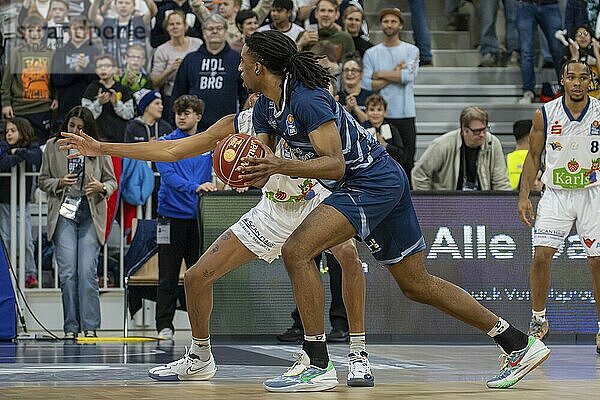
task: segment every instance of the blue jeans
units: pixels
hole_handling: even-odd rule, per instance
[[[490,0],[480,2],[481,24],[481,46],[480,50],[481,54],[491,53],[497,55],[499,51],[499,45],[496,33],[496,23],[499,1],[501,0]],[[508,54],[519,50],[519,40],[515,22],[516,3],[515,0],[502,0],[504,7],[505,15],[506,49]]]
[[[538,5],[519,1],[517,4],[517,16],[516,20],[520,43],[520,55],[521,59],[520,64],[524,91],[535,91],[535,57],[534,42],[537,25],[539,24],[549,45],[556,72],[559,79],[562,56],[564,50],[562,44],[554,37],[554,33],[562,27],[562,20],[558,4],[542,5]]]
[[[29,206],[26,202],[25,209],[25,272],[26,276],[31,275],[37,276],[37,270],[35,260],[34,244],[32,234],[32,227]],[[0,235],[4,241],[7,250],[10,256],[10,244],[11,240],[10,233],[10,204],[6,203],[0,203]],[[18,242],[19,226],[19,215],[17,215],[17,240]]]
[[[413,30],[413,34],[416,46],[419,48],[420,54],[420,61],[430,62],[432,60],[430,35],[427,22],[424,0],[409,0],[411,15],[411,21]]]
[[[100,308],[97,269],[98,258],[101,245],[96,232],[95,227],[86,201],[82,201],[82,212],[79,224],[69,219],[59,216],[53,239],[56,263],[61,287],[64,319],[64,332],[72,332],[77,333],[84,330],[97,330],[100,326]]]

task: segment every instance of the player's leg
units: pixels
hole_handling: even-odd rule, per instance
[[[530,283],[532,310],[532,315],[528,333],[542,340],[549,330],[549,324],[546,318],[546,300],[551,281],[551,262],[556,251],[563,243],[577,217],[577,208],[586,206],[584,202],[578,201],[578,195],[565,190],[557,191],[551,188],[547,188],[538,204],[533,239],[533,243],[535,250],[530,272]],[[582,233],[578,221],[578,232]]]
[[[192,328],[193,343],[183,358],[163,366],[152,368],[149,372],[149,376],[154,379],[164,381],[193,380],[206,380],[212,378],[216,372],[216,368],[210,348],[209,325],[213,302],[213,293],[212,289],[214,282],[227,273],[256,258],[256,255],[246,248],[229,228],[209,247],[194,266],[186,271],[184,280],[185,286],[188,315]]]
[[[321,278],[313,259],[323,251],[352,238],[356,233],[355,228],[341,213],[331,206],[322,203],[311,212],[290,236],[282,247],[282,256],[293,287],[295,300],[304,326],[305,340],[297,361],[283,375],[263,382],[266,390],[280,392],[319,391],[330,389],[336,386],[338,382],[335,370],[328,356],[323,323],[324,294]]]
[[[365,386],[369,387],[374,385],[374,378],[371,371],[366,350],[365,331],[365,303],[366,281],[361,262],[359,258],[354,239],[351,239],[330,249],[331,252],[338,261],[342,270],[342,292],[350,329],[350,352],[348,356],[348,366],[349,370],[347,380],[348,386]]]
[[[536,337],[541,340],[545,337],[549,329],[549,325],[545,316],[546,310],[546,300],[551,281],[551,261],[557,249],[545,246],[536,246],[529,276],[532,310],[532,318],[529,327],[528,334]]]

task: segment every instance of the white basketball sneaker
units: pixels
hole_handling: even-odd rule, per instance
[[[217,370],[212,353],[210,353],[210,358],[206,361],[201,361],[199,357],[195,354],[191,353],[191,349],[186,348],[186,352],[183,358],[162,366],[155,367],[149,370],[148,374],[150,378],[161,381],[176,381],[199,380],[208,380],[214,376]]]
[[[354,387],[370,387],[374,386],[374,378],[371,371],[367,352],[362,351],[348,354],[348,370],[347,385]]]

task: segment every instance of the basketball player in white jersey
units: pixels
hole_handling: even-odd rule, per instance
[[[600,219],[598,213],[598,205],[600,201],[600,125],[600,101],[587,95],[591,75],[589,66],[582,62],[570,60],[562,67],[561,80],[565,95],[547,103],[535,112],[529,140],[529,150],[524,165],[518,207],[519,218],[530,227],[535,216],[529,197],[530,189],[541,166],[542,156],[545,150],[545,170],[541,178],[546,188],[537,208],[533,242],[535,251],[530,277],[532,308],[532,318],[528,334],[542,339],[548,332],[549,326],[545,316],[547,294],[550,284],[550,264],[555,253],[569,233],[574,222],[579,236],[585,248],[593,277],[593,284],[597,310],[600,316]],[[600,332],[596,337],[597,350],[600,354]]]
[[[244,215],[218,238],[202,256],[196,265],[185,273],[185,286],[189,317],[192,328],[192,344],[183,358],[162,366],[154,367],[148,372],[151,378],[162,381],[205,380],[212,378],[217,370],[210,347],[210,339],[208,325],[212,308],[212,284],[225,274],[254,259],[261,259],[270,263],[280,256],[283,244],[304,218],[331,193],[315,179],[305,178],[291,178],[284,175],[272,175],[263,188],[263,195],[259,203]],[[350,330],[350,351],[348,355],[348,370],[347,385],[352,386],[374,386],[374,380],[366,351],[364,318],[365,298],[365,278],[354,241],[351,239],[330,249],[342,267],[343,294]],[[252,108],[235,115],[235,127],[237,132],[255,135],[252,120]],[[281,140],[276,146],[275,153],[282,158],[294,158],[285,141]]]

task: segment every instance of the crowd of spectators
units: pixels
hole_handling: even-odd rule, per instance
[[[38,187],[48,195],[49,213],[48,238],[69,237],[74,227],[85,232],[90,255],[97,254],[116,211],[118,187],[131,187],[127,181],[132,167],[117,160],[80,160],[93,173],[84,174],[57,149],[52,138],[62,129],[71,130],[78,126],[106,141],[127,142],[157,140],[179,128],[173,105],[179,97],[192,95],[203,104],[196,130],[201,132],[224,115],[238,112],[248,97],[238,70],[244,39],[256,31],[277,29],[296,41],[299,49],[313,51],[334,77],[341,105],[379,141],[411,176],[415,190],[508,190],[518,187],[518,176],[509,175],[499,140],[488,132],[489,117],[480,107],[468,107],[458,119],[460,128],[435,139],[413,169],[417,134],[414,83],[421,67],[434,65],[424,0],[409,0],[414,45],[403,40],[404,14],[397,8],[382,9],[372,30],[382,31],[381,43],[373,42],[361,0],[24,0],[18,11],[17,28],[12,32],[3,24],[3,70],[0,96],[6,134],[0,136],[0,173],[23,161],[29,171],[42,171]],[[565,59],[583,59],[593,67],[591,95],[600,93],[598,18],[599,1],[568,1],[563,11],[556,0],[503,0],[506,44],[500,44],[496,35],[496,18],[500,1],[479,1],[481,67],[520,65],[523,79],[523,104],[535,99],[534,42],[536,24],[540,25],[556,71]],[[100,320],[80,320],[72,307],[79,307],[73,287],[98,292],[88,273],[97,265],[90,259],[72,261],[86,266],[78,278],[88,284],[77,284],[77,270],[64,268],[60,275],[65,311],[65,332],[96,331]],[[69,205],[64,200],[77,185],[83,202],[78,214],[94,218],[87,226],[58,212]],[[445,0],[450,29],[461,29],[460,13],[465,1]],[[31,238],[27,238],[27,286],[38,286]],[[8,190],[0,191],[0,234],[8,242],[7,214]],[[72,249],[57,246],[57,262],[71,263]],[[527,145],[521,140],[518,156],[508,163],[517,169]],[[92,316],[98,314],[95,301],[84,306]],[[169,310],[162,328],[172,329]],[[521,123],[515,132],[518,140],[525,136]],[[27,202],[30,198],[32,181],[28,178]],[[8,179],[0,177],[0,187],[5,187]]]

